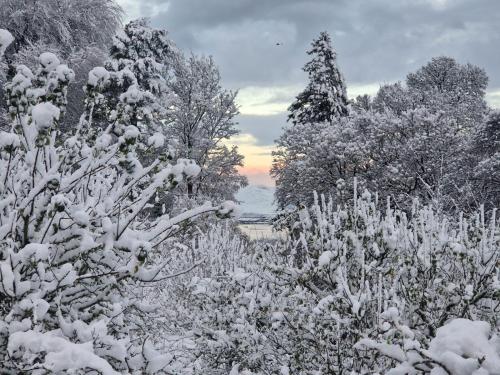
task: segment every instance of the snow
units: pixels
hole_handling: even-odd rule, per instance
[[[331,251],[324,251],[320,256],[318,260],[318,266],[321,267],[327,266],[330,262],[333,256],[333,252]]]
[[[123,103],[135,104],[142,100],[144,96],[144,92],[142,91],[138,85],[131,85],[126,92],[120,95],[120,101],[125,102]]]
[[[466,319],[454,319],[449,323],[437,329],[436,337],[432,340],[429,346],[429,351],[432,357],[442,363],[456,375],[465,375],[474,373],[478,368],[478,364],[481,362],[480,368],[487,371],[482,373],[496,374],[500,373],[500,355],[496,345],[498,344],[495,339],[489,339],[491,332],[491,328],[488,322],[480,321],[473,321]]]
[[[18,135],[13,133],[9,133],[1,131],[0,134],[0,149],[6,147],[11,146],[15,148],[19,147],[20,143],[19,137]]]
[[[59,119],[60,113],[60,109],[49,102],[43,102],[34,106],[32,110],[32,117],[35,124],[39,130],[43,130],[49,128],[53,125],[54,121]]]
[[[7,295],[13,296],[14,294],[14,274],[11,267],[10,266],[7,262],[0,262],[0,273],[2,276],[2,283],[0,284],[1,288],[0,290],[4,289],[3,290],[3,292]]]
[[[4,29],[0,29],[0,58],[2,58],[5,51],[8,47],[14,40],[14,38],[10,32]]]
[[[110,78],[110,72],[108,71],[103,67],[95,67],[89,72],[88,77],[88,84],[94,87],[98,87],[103,88],[108,82]]]
[[[101,134],[96,140],[95,144],[95,148],[98,150],[104,150],[111,144],[112,140],[112,139],[111,135],[107,134]]]
[[[49,303],[43,299],[38,298],[34,300],[33,301],[34,320],[36,321],[41,321],[48,311],[50,307]]]
[[[44,70],[44,71],[49,72],[56,69],[55,68],[60,64],[60,61],[55,54],[48,52],[44,52],[46,53],[42,53],[39,57],[39,61],[42,66]]]
[[[232,201],[226,201],[221,204],[221,205],[218,211],[217,210],[218,214],[225,216],[229,215],[232,217],[238,217],[239,213],[238,207],[236,203]]]
[[[164,146],[165,140],[165,136],[162,134],[157,132],[148,138],[148,144],[149,146],[153,146],[155,148],[159,148]]]
[[[15,332],[10,336],[8,346],[8,352],[12,357],[18,351],[24,350],[35,354],[46,352],[44,367],[48,370],[56,372],[91,368],[105,375],[120,375],[103,359],[93,353],[92,342],[80,344],[71,343],[63,338],[57,336],[55,332],[41,333],[30,330],[26,332]]]
[[[64,64],[61,64],[56,67],[54,71],[56,76],[58,80],[65,82],[69,82],[74,80],[75,76],[75,75],[74,71]]]
[[[184,169],[184,173],[189,177],[195,177],[201,172],[201,168],[193,161],[191,160],[185,165]]]
[[[25,263],[34,256],[35,260],[39,261],[41,260],[45,260],[49,258],[50,251],[48,245],[42,244],[31,243],[26,245],[23,249],[21,249],[17,255],[21,262]]]
[[[125,134],[124,132],[123,138],[126,140],[130,140],[135,139],[139,137],[140,133],[137,127],[133,126],[134,125],[129,125],[126,129]]]

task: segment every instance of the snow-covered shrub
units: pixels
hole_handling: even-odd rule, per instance
[[[473,321],[468,319],[458,318],[437,329],[436,335],[427,346],[422,346],[420,342],[416,340],[413,332],[407,326],[400,326],[401,333],[405,338],[403,345],[396,345],[385,342],[378,342],[368,339],[362,339],[355,346],[360,349],[371,349],[398,363],[386,373],[394,375],[409,375],[425,373],[462,375],[475,374],[497,374],[500,370],[500,338],[498,334],[498,329],[492,329],[489,323],[482,321]]]
[[[415,206],[410,216],[388,206],[384,211],[378,208],[374,197],[367,192],[356,198],[352,206],[344,208],[334,207],[332,203],[318,200],[310,210],[303,209],[294,231],[299,234],[290,249],[287,262],[275,266],[279,280],[288,282],[290,293],[283,308],[285,337],[282,341],[284,353],[290,352],[290,373],[334,372],[353,371],[362,373],[369,371],[386,371],[387,362],[352,348],[362,338],[383,338],[382,342],[404,343],[406,331],[398,328],[405,326],[414,333],[413,339],[423,346],[427,345],[441,327],[452,319],[463,318],[487,321],[497,331],[500,290],[498,266],[500,239],[500,229],[494,217],[488,223],[481,212],[468,219],[461,217],[455,222],[437,215],[432,209]]]
[[[59,136],[58,125],[64,113],[67,87],[74,73],[51,53],[40,55],[40,68],[34,73],[25,66],[18,66],[16,74],[6,87],[9,111],[12,120],[11,131],[0,133],[0,361],[3,371],[41,374],[77,370],[81,373],[163,373],[170,358],[159,355],[149,343],[137,334],[139,319],[124,320],[124,317],[146,317],[150,309],[128,291],[134,287],[160,279],[164,276],[164,264],[154,264],[152,254],[175,233],[178,227],[194,216],[215,211],[227,216],[232,208],[228,205],[216,207],[207,204],[171,217],[167,213],[148,221],[145,209],[154,201],[153,197],[160,190],[173,188],[195,169],[185,159],[171,165],[161,153],[146,167],[137,158],[136,148],[144,147],[147,140],[131,122],[142,123],[137,113],[148,113],[148,101],[130,104],[130,98],[151,96],[149,92],[137,88],[129,95],[118,95],[116,109],[100,119],[107,124],[103,130],[93,127],[94,109],[101,100],[108,73],[102,69],[93,70],[86,89],[86,111],[71,136],[63,141]],[[131,71],[128,76],[135,79]]]
[[[159,258],[169,263],[170,272],[177,277],[167,279],[161,282],[159,287],[146,289],[145,297],[161,306],[158,311],[159,319],[151,324],[149,329],[151,337],[167,352],[174,356],[176,365],[183,373],[206,374],[228,374],[236,363],[249,363],[261,361],[262,355],[255,336],[257,332],[251,323],[245,322],[243,318],[238,321],[238,316],[245,313],[245,306],[255,303],[253,292],[259,288],[260,278],[252,274],[255,264],[253,247],[228,224],[215,226],[206,233],[200,233],[182,244],[178,242],[170,253],[162,252]],[[250,367],[241,365],[242,369]]]
[[[304,208],[292,213],[296,220],[292,227],[291,236],[285,243],[253,249],[252,256],[237,275],[208,285],[198,297],[204,301],[202,306],[211,308],[199,312],[205,331],[212,335],[201,340],[194,340],[203,355],[198,359],[208,373],[218,374],[227,373],[232,365],[243,371],[261,374],[291,374],[384,373],[390,369],[412,366],[422,359],[424,372],[429,371],[450,356],[448,350],[494,374],[497,352],[491,350],[497,344],[500,288],[498,265],[500,257],[500,228],[493,217],[488,222],[482,212],[468,218],[461,216],[456,221],[436,213],[433,208],[414,206],[410,214],[379,203],[376,197],[365,191],[361,196],[356,196],[348,206],[340,207],[317,197],[311,209]],[[467,332],[477,325],[479,350],[471,349],[474,353],[439,344],[445,332],[455,331],[457,318]],[[432,364],[424,350],[434,350]],[[462,335],[457,328],[456,342],[460,342]],[[450,374],[469,373],[451,369]],[[484,353],[489,359],[481,363]]]

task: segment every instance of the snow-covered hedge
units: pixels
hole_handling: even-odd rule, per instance
[[[346,207],[335,207],[333,203],[317,199],[313,207],[299,211],[288,243],[259,249],[241,265],[237,274],[206,285],[191,303],[211,308],[199,312],[195,319],[205,322],[196,342],[205,374],[226,374],[232,369],[236,373],[273,374],[402,373],[470,374],[474,372],[495,374],[500,370],[498,337],[499,331],[500,287],[498,266],[500,258],[500,228],[494,216],[488,219],[480,212],[469,218],[459,217],[455,220],[439,215],[431,208],[414,206],[410,215],[379,203],[374,195],[365,192]]]
[[[148,100],[131,102],[131,98],[152,96],[137,86],[125,86],[115,91],[117,106],[99,120],[104,129],[93,127],[94,109],[103,99],[101,92],[106,87],[104,67],[93,71],[86,89],[86,111],[70,136],[63,140],[57,126],[64,114],[67,88],[74,76],[73,72],[52,53],[44,53],[39,57],[40,67],[35,73],[23,65],[17,67],[16,74],[5,87],[11,119],[11,131],[0,133],[0,360],[2,371],[10,373],[32,373],[41,374],[79,370],[83,373],[115,374],[122,373],[164,373],[170,359],[157,353],[148,340],[142,339],[136,332],[151,310],[129,291],[145,283],[149,284],[165,277],[165,264],[152,262],[151,254],[175,233],[179,225],[200,214],[214,212],[228,216],[233,207],[227,203],[219,207],[206,204],[171,217],[166,213],[150,221],[147,214],[157,192],[174,188],[181,181],[200,170],[186,159],[170,164],[161,152],[148,166],[143,166],[137,156],[137,149],[147,150],[152,147],[139,129],[145,116],[150,113]],[[129,80],[136,80],[132,72],[126,71]]]

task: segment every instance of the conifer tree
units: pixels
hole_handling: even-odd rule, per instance
[[[273,153],[273,165],[270,174],[276,179],[277,185],[276,196],[279,206],[284,207],[289,204],[311,203],[312,198],[310,191],[318,188],[321,180],[310,165],[306,166],[309,154],[313,146],[320,141],[320,134],[325,128],[338,126],[338,121],[349,114],[349,101],[347,97],[344,79],[337,65],[336,53],[332,46],[330,37],[327,32],[322,32],[318,38],[312,42],[312,48],[307,52],[312,58],[302,69],[308,74],[309,80],[307,87],[298,95],[295,101],[289,108],[289,120],[293,124],[286,128],[284,133],[277,141],[278,150]],[[299,186],[303,186],[306,188],[301,190]]]
[[[296,98],[296,99],[289,108],[289,119],[294,123],[303,123],[332,122],[337,118],[348,114],[348,107],[349,101],[347,97],[345,82],[343,77],[337,65],[337,58],[336,53],[332,46],[331,39],[327,32],[321,32],[319,37],[313,41],[311,49],[307,53],[313,58],[305,65],[303,69],[308,75],[309,81],[307,86]]]

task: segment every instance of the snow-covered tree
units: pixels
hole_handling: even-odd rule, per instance
[[[166,112],[168,93],[167,83],[172,62],[176,53],[176,49],[164,30],[152,29],[144,18],[128,23],[120,33],[114,38],[110,53],[110,58],[105,62],[104,67],[94,69],[90,72],[88,85],[101,86],[102,96],[93,109],[93,114],[99,120],[102,116],[105,127],[109,116],[115,117],[117,122],[124,120],[138,127],[144,137],[153,137],[149,142],[159,147],[164,147],[164,136],[161,132]],[[117,107],[122,105],[127,107],[129,118],[124,119],[118,118]]]
[[[12,46],[12,55],[33,45],[40,44],[57,48],[63,57],[67,57],[74,49],[85,48],[90,45],[106,47],[110,44],[111,40],[121,23],[122,11],[118,4],[113,0],[88,0],[84,1],[72,0],[2,0],[0,8],[0,24],[14,36],[15,40]]]
[[[497,110],[492,112],[484,122],[476,128],[471,140],[469,150],[475,161],[472,179],[472,183],[475,201],[483,202],[488,210],[500,207],[500,111]]]
[[[309,82],[304,90],[297,96],[295,101],[289,106],[289,120],[293,122],[302,124],[311,123],[332,122],[337,118],[348,114],[348,107],[349,101],[347,97],[345,82],[343,77],[337,65],[337,60],[336,53],[332,46],[330,35],[326,32],[321,32],[318,38],[313,41],[310,50],[306,52],[313,58],[305,65],[303,69],[308,75]]]
[[[121,24],[122,10],[114,0],[88,0],[84,1],[74,0],[61,1],[57,0],[1,0],[0,5],[0,25],[10,31],[15,38],[14,42],[7,52],[6,61],[10,67],[10,76],[15,75],[15,66],[22,64],[34,70],[38,67],[37,57],[44,52],[52,52],[61,58],[64,62],[72,67],[75,73],[75,78],[68,87],[68,101],[67,112],[60,125],[63,131],[70,130],[78,120],[84,109],[83,102],[84,98],[81,88],[87,81],[88,72],[95,66],[101,65],[106,58],[106,52],[110,45],[113,37]],[[4,99],[0,93],[0,106],[4,108]],[[1,115],[0,120],[0,126],[7,126],[4,120]],[[0,91],[4,80],[0,79]]]
[[[278,150],[273,153],[273,165],[270,173],[276,180],[276,196],[278,204],[283,207],[289,204],[311,203],[310,194],[311,189],[321,188],[322,182],[316,179],[317,175],[305,164],[311,149],[318,141],[322,129],[326,127],[336,127],[340,118],[349,115],[349,106],[344,79],[337,66],[336,53],[331,44],[330,37],[326,32],[322,32],[319,37],[312,42],[312,47],[307,53],[313,57],[303,68],[308,74],[309,80],[307,87],[297,97],[289,108],[289,119],[291,123],[277,141]]]
[[[281,205],[303,203],[309,204],[308,190],[312,188],[322,194],[341,196],[337,193],[345,186],[352,186],[354,177],[358,179],[358,184],[380,193],[382,197],[390,196],[400,208],[409,209],[413,198],[419,198],[423,204],[431,203],[443,210],[472,212],[483,203],[488,203],[488,209],[492,208],[492,196],[484,195],[496,178],[492,173],[490,179],[474,167],[483,160],[492,156],[479,152],[481,147],[474,139],[484,139],[491,131],[485,129],[493,123],[486,120],[487,108],[484,98],[487,79],[483,70],[471,65],[461,65],[452,59],[443,57],[434,59],[416,72],[409,74],[405,85],[399,83],[382,86],[371,103],[365,99],[363,105],[359,105],[351,113],[330,126],[317,127],[312,131],[303,125],[299,130],[289,129],[279,141],[282,148],[275,153],[275,163],[272,171],[277,179],[277,198]],[[494,170],[483,162],[484,170]],[[476,184],[481,180],[485,180],[482,187]],[[481,197],[477,195],[478,190],[484,192]],[[351,197],[348,191],[344,196]]]
[[[203,196],[218,199],[231,199],[239,188],[246,185],[246,178],[238,173],[237,167],[242,166],[243,158],[236,147],[229,147],[224,143],[239,132],[236,127],[235,116],[239,113],[235,103],[236,92],[224,89],[221,85],[220,71],[211,57],[198,57],[193,55],[188,58],[179,56],[174,66],[174,78],[170,85],[173,99],[169,104],[168,124],[166,133],[178,142],[174,147],[178,156],[195,160],[202,169],[197,179],[186,184],[186,193],[190,196]]]
[[[434,112],[443,112],[457,122],[457,126],[461,129],[470,129],[483,121],[487,107],[485,100],[485,94],[488,78],[484,70],[472,64],[460,64],[452,58],[443,56],[434,58],[416,72],[408,74],[406,83],[413,106],[423,106]]]
[[[0,134],[0,357],[2,370],[13,373],[53,373],[68,372],[113,374],[126,373],[167,373],[170,357],[159,355],[148,340],[138,335],[139,324],[151,309],[129,293],[130,289],[169,276],[165,265],[152,262],[152,254],[176,232],[179,226],[191,218],[210,211],[227,216],[233,208],[229,202],[217,207],[207,204],[171,217],[167,213],[149,221],[146,209],[158,191],[172,189],[185,178],[196,175],[200,169],[191,161],[182,158],[172,165],[158,151],[158,157],[149,164],[143,166],[137,156],[137,150],[145,147],[147,141],[134,122],[138,113],[149,114],[148,102],[139,99],[153,95],[138,87],[118,94],[116,107],[106,118],[100,117],[101,124],[108,122],[104,129],[93,128],[94,110],[103,99],[103,93],[112,80],[111,74],[102,67],[91,71],[86,89],[86,112],[72,135],[65,140],[60,137],[58,126],[65,111],[67,87],[74,76],[73,71],[59,62],[55,54],[45,53],[39,57],[40,68],[34,73],[25,66],[18,66],[15,75],[6,87],[11,125],[10,131]],[[138,80],[130,70],[126,76],[130,81]]]

